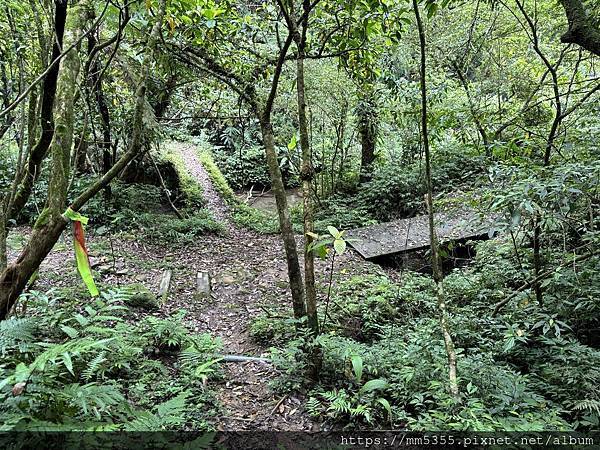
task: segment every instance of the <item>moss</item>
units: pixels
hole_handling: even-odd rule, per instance
[[[205,149],[201,149],[197,151],[198,157],[203,166],[208,173],[215,188],[221,195],[230,207],[235,207],[242,204],[236,196],[226,180],[224,176],[214,161],[209,151]]]
[[[137,307],[149,310],[157,309],[159,305],[157,298],[147,287],[140,283],[134,283],[124,288],[127,294],[125,297],[125,303],[130,306]]]
[[[51,215],[51,210],[48,208],[44,208],[40,214],[34,225],[34,229],[39,229],[43,227],[49,222]]]
[[[232,218],[236,224],[249,228],[261,233],[268,234],[278,233],[279,229],[279,224],[276,216],[249,206],[238,199],[227,182],[224,176],[214,161],[208,149],[198,149],[197,154],[200,161],[210,177],[214,187],[220,194],[232,210]]]
[[[179,186],[185,198],[185,206],[190,208],[197,207],[201,207],[206,204],[206,200],[204,199],[202,187],[196,182],[186,169],[183,161],[179,155],[172,151],[167,151],[162,156],[163,160],[169,162],[174,168],[178,178]]]

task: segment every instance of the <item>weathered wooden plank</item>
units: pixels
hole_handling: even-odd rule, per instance
[[[362,256],[367,259],[388,255],[426,249],[430,246],[428,218],[425,214],[407,219],[403,219],[347,231],[347,235],[350,245]],[[482,221],[478,213],[472,210],[463,209],[444,212],[435,213],[436,230],[438,237],[441,242],[456,240],[472,239],[487,235],[492,225],[491,220],[486,219]]]

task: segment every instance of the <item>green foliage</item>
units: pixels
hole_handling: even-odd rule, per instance
[[[154,240],[182,245],[189,244],[197,241],[198,237],[208,234],[225,234],[225,229],[222,223],[216,222],[209,210],[203,209],[186,218],[180,219],[170,216],[142,216],[140,222],[146,236]]]
[[[294,334],[294,318],[274,317],[266,313],[260,315],[255,319],[253,321],[250,328],[250,333],[255,340],[262,343],[283,344],[292,338]]]
[[[275,234],[279,232],[279,222],[277,216],[271,213],[257,209],[242,203],[240,203],[235,208],[232,215],[233,220],[239,225],[256,231],[263,234]]]
[[[140,324],[140,336],[146,344],[158,352],[176,352],[180,351],[184,344],[189,343],[188,338],[188,330],[180,323],[185,314],[184,310],[178,312],[175,316],[169,319],[161,319],[151,316],[146,317]]]
[[[356,197],[356,203],[366,208],[375,219],[385,221],[401,216],[410,216],[424,210],[423,197],[425,192],[424,167],[420,161],[406,165],[391,160],[389,163],[381,168],[374,174],[373,179],[364,185]],[[482,160],[474,155],[467,156],[463,153],[451,147],[440,149],[434,154],[432,165],[432,180],[434,191],[438,192],[449,192],[454,190],[466,181],[471,181],[467,177],[475,177],[483,171]]]
[[[323,356],[319,385],[312,388],[306,407],[310,412],[346,426],[355,426],[363,421],[379,427],[389,427],[390,414],[381,399],[389,403],[393,425],[405,424],[412,430],[472,430],[483,431],[506,430],[545,430],[592,429],[598,425],[598,351],[592,346],[581,343],[580,339],[590,339],[586,326],[596,327],[597,313],[583,322],[576,310],[591,304],[583,292],[596,289],[596,280],[578,276],[597,267],[598,261],[593,258],[581,263],[575,272],[563,272],[547,284],[547,303],[544,308],[524,298],[495,318],[490,316],[491,307],[524,282],[530,267],[521,268],[510,242],[498,240],[478,244],[476,258],[471,266],[455,270],[444,279],[444,287],[457,354],[461,403],[456,405],[448,388],[447,373],[447,358],[437,316],[435,286],[431,278],[405,271],[399,283],[392,282],[380,271],[346,277],[341,273],[336,278],[330,306],[331,324],[318,339]],[[300,369],[308,364],[308,356],[302,351],[310,337],[299,334],[284,341],[283,348],[275,352],[273,360],[283,375],[274,387],[281,390],[308,388]],[[365,396],[360,393],[361,380],[386,380],[376,394]],[[572,298],[569,303],[560,298]],[[583,285],[573,283],[577,278]]]
[[[324,201],[322,207],[316,211],[315,220],[315,230],[322,233],[326,230],[327,225],[332,225],[338,228],[345,229],[351,229],[371,225],[378,222],[373,218],[369,208],[364,204],[355,202],[355,199],[339,196],[335,196],[329,198]]]
[[[377,394],[388,387],[388,383],[382,379],[373,379],[363,382],[363,360],[360,355],[344,355],[350,360],[352,369],[348,374],[352,379],[351,387],[345,389],[324,391],[314,390],[313,395],[307,401],[307,409],[311,415],[316,417],[325,415],[336,421],[344,421],[350,423],[363,421],[374,426],[377,417],[382,418],[386,412],[391,424],[392,422],[392,413],[390,404],[387,399],[377,396]]]
[[[177,176],[180,190],[184,198],[184,204],[186,208],[195,209],[202,208],[206,204],[201,187],[195,179],[191,176],[179,154],[173,150],[167,150],[161,155],[163,159],[171,163],[175,169]]]
[[[180,323],[182,315],[170,320],[147,317],[138,324],[129,320],[126,307],[119,305],[128,294],[121,291],[110,291],[81,309],[73,309],[62,301],[57,309],[53,299],[40,294],[28,301],[34,319],[9,319],[1,323],[2,329],[0,372],[0,410],[2,430],[125,430],[129,431],[179,429],[190,423],[195,429],[210,429],[207,420],[214,401],[205,387],[211,373],[202,367],[209,363],[213,368],[217,361],[211,354],[219,347],[209,336],[193,337]],[[149,345],[173,351],[185,343],[196,350],[196,358],[184,366],[167,368],[160,360],[153,359],[144,349]],[[170,372],[176,383],[167,382]]]

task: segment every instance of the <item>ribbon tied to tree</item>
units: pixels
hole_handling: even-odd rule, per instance
[[[98,296],[99,292],[96,286],[92,275],[88,252],[85,243],[85,236],[84,225],[87,225],[89,219],[79,213],[74,211],[69,207],[63,215],[73,221],[74,250],[78,270],[82,278],[92,297]]]

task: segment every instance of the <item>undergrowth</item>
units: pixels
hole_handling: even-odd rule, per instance
[[[128,308],[123,305],[127,290],[108,291],[92,302],[82,303],[76,299],[35,292],[28,293],[28,317],[13,318],[0,322],[0,430],[95,431],[211,430],[216,403],[210,382],[218,375],[218,359],[214,356],[220,344],[208,335],[194,335],[181,325],[184,312],[167,319],[148,316],[140,321],[133,321]]]
[[[273,386],[282,392],[293,390],[308,391],[307,410],[317,418],[341,427],[406,427],[412,430],[528,431],[597,429],[599,424],[600,378],[600,351],[592,345],[582,343],[596,323],[590,316],[584,323],[578,310],[591,307],[589,291],[596,289],[591,279],[580,275],[598,269],[600,258],[596,257],[581,264],[576,272],[562,271],[561,275],[546,281],[547,302],[542,309],[525,294],[495,317],[490,316],[494,305],[526,280],[531,268],[515,259],[511,245],[497,240],[478,244],[476,260],[470,266],[455,270],[445,278],[444,284],[457,353],[461,402],[456,404],[448,390],[447,359],[439,326],[434,285],[430,277],[405,270],[400,282],[393,282],[378,268],[350,277],[337,273],[326,328],[316,340],[303,332],[291,333],[283,318],[262,316],[254,324],[255,337],[277,343],[273,358],[282,375]],[[319,381],[316,385],[308,383],[305,370],[310,363],[305,348],[316,345],[324,352]],[[374,389],[365,389],[364,384],[374,380]],[[567,304],[560,298],[570,298]]]

